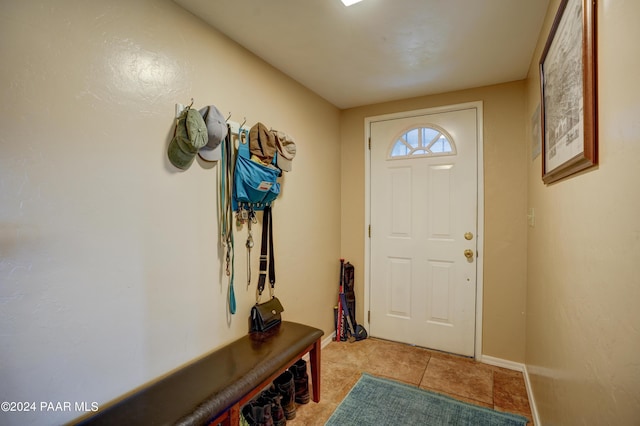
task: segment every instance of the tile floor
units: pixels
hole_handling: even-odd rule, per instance
[[[286,423],[290,426],[303,425],[323,425],[363,372],[400,381],[433,391],[451,396],[463,401],[507,412],[519,414],[532,419],[523,373],[479,363],[471,359],[384,340],[370,338],[365,340],[352,343],[342,342],[332,342],[321,351],[321,402],[298,405],[296,418]]]

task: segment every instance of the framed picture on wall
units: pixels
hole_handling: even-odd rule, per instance
[[[541,117],[543,156],[542,163],[542,178],[545,184],[552,183],[598,164],[597,139],[596,34],[596,0],[562,0],[557,13],[539,63],[541,92]]]

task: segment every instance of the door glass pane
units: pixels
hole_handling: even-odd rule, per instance
[[[417,148],[419,145],[419,129],[412,129],[403,136],[412,148]]]
[[[449,136],[447,136],[445,131],[430,127],[416,127],[404,133],[394,141],[390,150],[388,158],[393,159],[421,156],[433,156],[456,155],[455,145]]]
[[[409,147],[402,141],[398,140],[394,145],[391,153],[391,157],[401,157],[409,155],[409,151],[410,151]]]
[[[435,139],[440,135],[440,132],[432,128],[422,128],[421,131],[422,129],[423,140],[424,146],[427,146]]]
[[[434,153],[448,153],[452,151],[451,146],[449,142],[444,136],[440,135],[440,137],[434,141],[433,142],[429,147],[430,151]]]

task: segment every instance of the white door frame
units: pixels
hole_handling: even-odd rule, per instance
[[[476,266],[477,270],[476,289],[476,306],[474,359],[480,360],[482,355],[483,280],[484,218],[484,179],[483,156],[483,101],[472,102],[401,112],[369,117],[365,117],[365,138],[364,142],[365,160],[365,243],[364,292],[364,309],[367,313],[370,309],[370,268],[371,240],[369,236],[369,226],[371,222],[370,185],[370,172],[371,152],[369,148],[370,132],[371,123],[377,121],[403,118],[420,115],[448,112],[463,109],[475,108],[477,121],[477,191],[478,195],[477,210],[477,251]],[[370,331],[370,325],[368,315],[364,314],[364,321]]]

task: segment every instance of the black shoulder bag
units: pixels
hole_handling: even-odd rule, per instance
[[[274,297],[275,287],[275,267],[273,245],[271,206],[265,206],[263,216],[263,222],[259,277],[257,291],[258,291],[256,304],[251,308],[250,323],[250,332],[264,332],[273,328],[281,323],[281,313],[284,309],[278,298]],[[268,266],[270,287],[269,291],[270,295],[270,300],[264,303],[258,303],[265,287]]]

